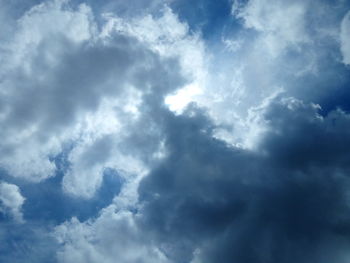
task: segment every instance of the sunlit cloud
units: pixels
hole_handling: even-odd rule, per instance
[[[347,262],[350,212],[349,202],[350,140],[349,68],[350,60],[350,4],[345,1],[219,0],[122,1],[94,0],[1,1],[0,28],[2,37],[0,43],[0,262],[46,262],[195,263],[268,262],[272,263]]]

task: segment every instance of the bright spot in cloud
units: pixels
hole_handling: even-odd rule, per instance
[[[199,83],[192,83],[188,85],[187,85],[182,89],[181,89],[173,94],[169,95],[165,98],[165,103],[169,108],[169,109],[177,114],[181,114],[186,107],[189,103],[194,101],[195,96],[202,94],[202,90],[198,84]]]

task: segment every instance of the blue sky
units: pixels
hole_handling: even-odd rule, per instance
[[[73,263],[232,263],[349,262],[350,212],[349,193],[350,151],[350,2],[342,0],[331,1],[235,0],[161,0],[139,1],[50,0],[10,1],[0,0],[0,173],[0,263],[34,262]]]

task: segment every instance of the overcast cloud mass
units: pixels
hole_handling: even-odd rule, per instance
[[[0,0],[0,263],[296,263],[349,263],[350,255],[350,2],[345,0],[193,0],[100,0]]]

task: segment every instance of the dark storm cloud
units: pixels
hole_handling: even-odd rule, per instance
[[[350,212],[347,199],[349,154],[347,150],[350,145],[348,128],[350,124],[350,117],[341,111],[332,112],[324,118],[317,114],[318,108],[293,99],[277,99],[266,109],[265,117],[269,124],[270,130],[266,132],[257,152],[230,147],[212,137],[210,123],[202,113],[195,109],[189,110],[185,115],[176,117],[169,113],[165,113],[163,128],[166,135],[166,144],[169,150],[167,158],[142,181],[139,189],[140,199],[144,205],[141,213],[140,224],[159,242],[166,253],[177,262],[190,262],[196,250],[198,262],[344,262],[348,245]]]
[[[305,171],[309,169],[318,168],[324,170],[328,168],[332,169],[336,169],[340,172],[348,172],[350,155],[349,151],[350,139],[350,134],[349,130],[350,124],[350,120],[349,115],[339,109],[331,112],[323,118],[319,113],[321,109],[316,105],[305,105],[300,101],[293,99],[286,99],[287,107],[282,103],[273,103],[265,114],[266,118],[271,122],[271,131],[263,138],[261,148],[268,153],[270,159],[282,166],[295,170]]]

